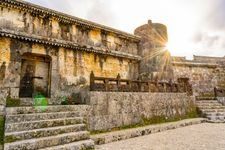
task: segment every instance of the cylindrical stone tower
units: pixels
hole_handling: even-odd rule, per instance
[[[141,41],[139,45],[140,49],[140,54],[142,57],[142,59],[140,63],[140,78],[144,80],[168,80],[172,79],[172,71],[171,58],[170,53],[166,50],[166,45],[168,41],[167,28],[165,25],[157,23],[152,23],[151,19],[150,21],[149,19],[148,23],[139,27],[135,30],[134,34],[141,37]]]

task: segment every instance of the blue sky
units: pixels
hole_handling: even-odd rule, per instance
[[[176,56],[186,56],[190,58],[194,55],[217,56],[221,57],[225,56],[225,0],[27,0],[27,1],[53,9],[79,17],[96,22],[131,33],[133,33],[135,28],[145,23],[150,19],[154,22],[160,22],[168,26],[169,40],[168,47],[172,54]]]

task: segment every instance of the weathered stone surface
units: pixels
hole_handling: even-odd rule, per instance
[[[59,145],[61,145],[77,141],[82,140],[88,139],[89,137],[89,135],[87,131],[83,131],[79,132],[74,132],[62,134],[60,134],[56,136],[52,136],[40,138],[33,140],[26,140],[15,142],[8,144],[8,143],[4,145],[4,149],[6,150],[19,149],[23,149],[30,150],[37,149],[54,146]]]
[[[6,111],[5,137],[4,139],[5,143],[5,150],[21,149],[25,149],[29,150],[55,147],[57,149],[71,149],[75,148],[80,149],[94,149],[94,144],[92,140],[90,140],[90,135],[87,130],[86,119],[82,118],[88,114],[87,112],[89,107],[81,106],[77,106],[57,106],[35,107],[21,107],[7,108]]]
[[[0,88],[0,115],[4,115],[3,116],[5,115],[5,111],[6,99],[9,94],[9,90],[6,88]]]
[[[112,51],[114,50],[121,51],[123,50],[129,53],[137,54],[138,50],[137,49],[137,42],[130,39],[139,39],[134,36],[127,33],[122,32],[105,27],[105,29],[99,25],[97,28],[89,28],[94,25],[86,26],[88,21],[84,21],[87,23],[76,24],[74,23],[76,22],[70,23],[67,21],[61,21],[56,18],[56,16],[60,16],[63,14],[52,15],[48,14],[48,17],[41,17],[41,15],[34,15],[31,11],[21,10],[21,7],[14,7],[14,10],[6,6],[8,5],[1,5],[1,21],[0,26],[1,28],[23,32],[49,38],[54,38],[58,40],[64,40],[85,45],[101,47],[105,48],[106,47]],[[41,9],[43,10],[35,13],[44,13],[43,8],[39,7],[35,10]],[[69,20],[77,20],[79,23],[82,19],[76,19],[69,17]],[[132,37],[127,39],[120,35],[127,35],[127,37]],[[90,22],[87,24],[96,24],[91,22]],[[120,45],[124,49],[119,49]],[[24,3],[20,1],[19,3]],[[31,5],[25,4],[29,6]],[[36,6],[31,6],[34,7]]]
[[[225,128],[224,124],[220,124],[202,123],[203,124],[199,124],[186,127],[182,128],[178,128],[173,130],[169,130],[155,134],[151,134],[149,135],[116,142],[103,145],[96,146],[96,150],[223,150],[225,146],[225,133],[224,135]]]
[[[186,95],[186,93],[144,93],[114,92],[90,92],[90,104],[92,107],[88,121],[90,130],[108,130],[112,129],[112,128],[140,123],[145,119],[150,118],[154,116],[158,116],[173,117],[179,115],[183,115],[188,112],[192,110],[194,102],[193,98]]]
[[[52,68],[52,72],[49,77],[51,80],[51,90],[50,88],[51,97],[49,100],[49,104],[60,104],[63,100],[64,97],[70,97],[74,93],[81,93],[81,98],[80,103],[86,103],[88,100],[88,91],[89,81],[91,70],[98,76],[109,77],[116,77],[119,72],[122,78],[134,79],[137,78],[138,72],[138,64],[127,59],[116,58],[111,56],[106,56],[90,53],[79,51],[75,51],[70,49],[47,47],[41,44],[31,44],[31,48],[28,43],[15,40],[12,40],[5,38],[0,37],[0,42],[5,43],[9,42],[9,44],[5,44],[5,51],[14,54],[9,57],[6,57],[6,54],[1,54],[4,56],[0,57],[0,62],[5,62],[6,69],[2,74],[2,83],[0,80],[0,86],[5,87],[7,86],[10,90],[10,97],[15,98],[19,98],[19,94],[20,80],[20,76],[21,60],[23,56],[26,52],[31,52],[35,54],[49,56],[51,59]],[[45,76],[37,72],[35,76]],[[39,70],[39,72],[45,72],[40,70]],[[34,85],[38,87],[38,84]]]
[[[99,145],[109,143],[127,139],[146,135],[164,131],[174,129],[191,125],[198,124],[205,122],[205,119],[201,118],[196,118],[198,119],[189,119],[176,122],[172,123],[166,123],[158,125],[153,125],[142,127],[130,129],[128,129],[120,131],[116,131],[107,133],[99,134],[91,136],[91,140],[92,138],[95,142],[95,144]]]
[[[74,125],[60,126],[47,128],[33,129],[35,130],[23,131],[10,133],[6,133],[5,136],[5,142],[10,141],[10,139],[14,139],[12,140],[17,141],[23,140],[36,138],[52,136],[64,133],[77,132],[81,131],[85,131],[86,129],[86,125],[84,124],[76,124]]]
[[[94,147],[94,142],[91,140],[85,140],[81,141],[75,142],[69,144],[58,146],[56,146],[48,148],[40,149],[41,150],[53,150],[51,149],[58,150],[92,150],[96,149]]]
[[[28,114],[32,115],[34,113],[48,113],[65,112],[74,112],[78,113],[78,116],[85,116],[87,111],[89,111],[91,106],[87,105],[52,105],[48,106],[36,106],[18,107],[10,107],[6,108],[6,115],[10,116],[13,115],[23,114],[29,118],[29,116]],[[40,115],[38,114],[37,114],[38,116]]]
[[[194,59],[191,61],[184,58],[183,59],[174,57],[173,60],[173,67],[174,81],[178,78],[189,78],[189,80],[192,86],[194,95],[199,96],[197,95],[214,96],[214,89],[215,87],[220,88],[224,88],[225,86],[225,73],[224,69],[225,67],[224,62],[225,58],[223,57],[206,57],[194,56]]]
[[[225,106],[225,97],[217,97],[218,101],[223,105]]]
[[[77,110],[75,111],[60,112],[54,113],[56,112],[50,113],[42,113],[28,114],[12,115],[7,115],[7,117],[6,122],[8,123],[19,122],[36,121],[40,120],[55,119],[63,118],[78,117],[84,117],[85,115],[85,113],[83,112],[78,112]]]
[[[197,106],[203,117],[207,118],[207,121],[213,123],[224,123],[225,121],[225,106],[224,106],[215,99],[213,100],[208,100],[203,98],[201,99],[196,101]]]
[[[139,77],[143,80],[165,80],[169,81],[172,77],[172,73],[171,58],[170,54],[166,49],[166,45],[168,41],[167,28],[165,25],[157,23],[153,23],[150,19],[147,24],[141,26],[135,29],[134,34],[139,36],[141,37],[141,41],[139,45],[141,50],[140,55],[142,56],[142,60],[140,62],[140,73]]]
[[[83,122],[83,118],[74,117],[72,118],[53,119],[49,120],[33,121],[23,122],[15,123],[11,123],[6,125],[5,127],[5,131],[6,133],[9,132],[21,131],[28,130],[43,128],[59,126],[63,126],[67,125],[78,124]]]

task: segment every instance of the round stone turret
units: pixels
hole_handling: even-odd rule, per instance
[[[169,73],[170,68],[171,64],[171,59],[170,54],[166,49],[166,45],[168,41],[167,28],[165,25],[158,23],[154,23],[153,24],[151,20],[148,20],[147,24],[145,24],[135,29],[134,34],[141,37],[141,41],[139,45],[140,51],[139,53],[142,57],[143,58],[140,64],[140,78],[145,79],[143,80],[149,79],[154,80],[152,79],[167,80],[171,79]]]

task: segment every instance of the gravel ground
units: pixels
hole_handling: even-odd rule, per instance
[[[97,150],[225,150],[225,124],[214,124],[204,123],[202,124],[194,125],[176,129],[148,135],[146,136],[139,137],[126,140],[103,145],[97,146],[96,147]]]

